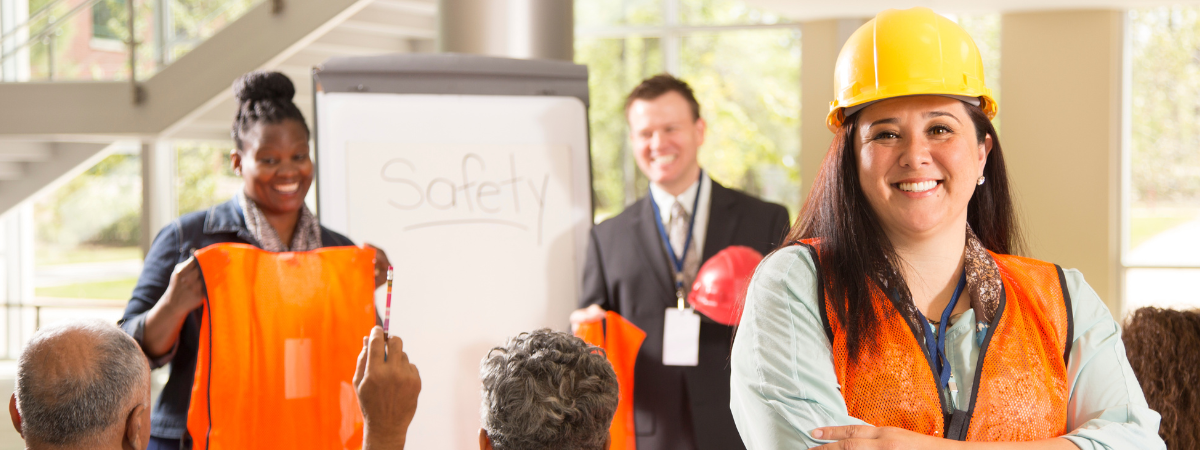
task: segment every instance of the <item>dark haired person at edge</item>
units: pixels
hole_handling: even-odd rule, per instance
[[[1128,318],[1122,336],[1133,371],[1137,375],[1150,407],[1161,414],[1162,418],[1159,433],[1169,449],[1200,449],[1200,387],[1197,383],[1200,378],[1200,310],[1180,310],[1145,307],[1137,310]]]
[[[1001,145],[991,121],[998,107],[984,83],[981,57],[969,35],[953,22],[926,8],[884,11],[850,36],[835,65],[835,96],[828,122],[835,136],[807,202],[785,245],[763,260],[751,282],[732,354],[731,408],[743,440],[750,449],[1032,449],[1165,449],[1157,432],[1160,416],[1148,407],[1125,355],[1118,324],[1078,271],[1011,254],[1020,248]]]
[[[310,158],[309,131],[301,113],[292,100],[296,90],[290,80],[278,72],[251,72],[236,80],[233,87],[239,106],[232,133],[236,146],[231,155],[232,170],[244,180],[244,188],[232,199],[208,210],[187,214],[162,229],[155,239],[145,259],[144,267],[121,322],[121,327],[139,343],[155,368],[170,363],[170,377],[152,414],[151,450],[189,448],[190,442],[185,435],[198,346],[204,292],[199,267],[191,252],[218,243],[244,243],[275,252],[312,250],[323,247],[355,245],[348,238],[321,226],[305,204],[304,199],[313,180],[313,163]],[[375,270],[376,286],[383,285],[388,257],[378,248]]]
[[[676,309],[688,292],[700,266],[715,254],[732,245],[748,246],[764,254],[782,243],[788,224],[787,209],[720,185],[701,169],[696,156],[704,140],[706,125],[692,89],[682,81],[664,73],[642,81],[626,98],[626,111],[632,147],[638,166],[650,182],[649,194],[627,207],[621,214],[592,228],[581,290],[580,308],[569,317],[573,324],[602,320],[606,310],[615,311],[647,333],[637,354],[633,385],[636,441],[638,450],[738,449],[742,446],[729,409],[729,354],[734,329],[685,309]],[[698,348],[692,361],[673,360],[664,349],[667,316],[694,321],[689,334],[677,333],[671,340],[686,340]]]

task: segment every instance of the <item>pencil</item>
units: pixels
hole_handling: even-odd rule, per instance
[[[387,275],[387,293],[385,311],[383,322],[383,331],[385,338],[385,343],[388,338],[389,334],[390,317],[391,313],[392,289],[394,274],[394,270],[392,266],[388,266]]]

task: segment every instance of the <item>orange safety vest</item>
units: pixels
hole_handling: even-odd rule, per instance
[[[636,357],[646,336],[645,332],[615,312],[607,311],[605,321],[581,324],[575,334],[586,342],[604,349],[608,360],[612,365],[618,381],[619,395],[619,403],[610,428],[610,450],[636,450],[636,437],[634,415],[633,381]]]
[[[956,414],[948,413],[937,378],[921,335],[908,325],[890,298],[871,281],[875,312],[881,319],[874,341],[863,343],[858,364],[850,364],[845,331],[834,310],[834,301],[822,292],[825,330],[832,345],[836,375],[850,415],[873,425],[897,427],[928,435],[968,441],[1026,441],[1058,437],[1066,433],[1068,386],[1066,367],[1072,332],[1070,300],[1061,269],[1056,265],[1028,258],[988,252],[999,268],[1003,287],[1000,304],[981,347],[968,410]],[[815,240],[801,241],[817,256]]]
[[[363,422],[352,380],[363,339],[375,324],[373,264],[374,250],[355,247],[335,247],[306,252],[271,253],[245,244],[215,244],[196,252],[207,290],[195,378],[188,415],[188,431],[197,450],[272,448],[305,449],[361,449]]]

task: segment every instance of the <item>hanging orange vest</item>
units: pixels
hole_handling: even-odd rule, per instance
[[[608,360],[612,365],[618,381],[619,395],[619,403],[610,428],[610,450],[636,450],[636,437],[634,415],[633,381],[636,358],[642,343],[646,337],[645,332],[615,312],[607,311],[605,321],[581,324],[575,334],[586,342],[604,349]]]
[[[835,314],[834,301],[826,295],[822,306],[826,331],[832,345],[836,375],[850,415],[876,426],[892,426],[928,435],[968,441],[1026,441],[1058,437],[1066,434],[1068,390],[1066,363],[1071,337],[1071,308],[1061,269],[1056,265],[1032,259],[989,252],[999,268],[1004,289],[1000,304],[980,350],[970,405],[962,420],[954,421],[945,413],[936,376],[921,336],[917,336],[887,295],[871,282],[875,312],[881,320],[875,338],[869,342],[863,341],[858,364],[850,364],[845,331]],[[801,242],[817,255],[815,240],[806,240]],[[948,431],[948,421],[956,424]]]
[[[363,338],[375,324],[373,264],[374,250],[354,247],[335,247],[306,252],[272,253],[244,244],[216,244],[196,252],[207,290],[195,377],[188,417],[188,431],[197,450],[273,448],[302,449],[361,449],[363,422],[352,381]]]

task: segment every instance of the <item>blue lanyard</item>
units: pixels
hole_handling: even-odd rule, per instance
[[[926,345],[931,355],[934,356],[936,369],[939,375],[939,387],[947,386],[951,374],[951,370],[947,355],[945,344],[946,329],[947,329],[951,314],[957,303],[961,294],[965,287],[966,280],[965,269],[953,294],[951,300],[944,310],[938,328],[936,341],[926,341]],[[933,332],[932,326],[928,322],[922,314],[922,320],[927,328],[927,335]]]
[[[682,254],[677,257],[670,242],[669,237],[663,225],[661,213],[656,201],[652,197],[650,202],[653,210],[655,222],[661,238],[664,244],[671,262],[675,269],[677,294],[682,295],[683,289],[683,279],[682,275],[684,262],[692,241],[696,215],[702,187],[703,171],[702,169],[699,176],[697,189],[689,224],[688,231]]]

